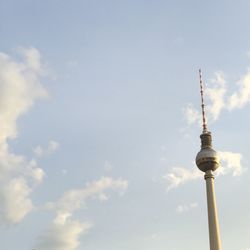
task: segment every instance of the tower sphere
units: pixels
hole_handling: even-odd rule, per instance
[[[220,165],[220,160],[217,152],[213,149],[209,147],[205,148],[201,148],[196,157],[196,164],[201,171],[205,172],[209,170],[215,171]]]

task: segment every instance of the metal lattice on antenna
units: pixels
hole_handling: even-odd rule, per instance
[[[206,121],[205,108],[204,100],[203,89],[203,85],[202,76],[201,69],[199,69],[199,73],[200,87],[201,100],[202,116],[202,121],[203,133],[206,133],[207,131],[207,125]]]

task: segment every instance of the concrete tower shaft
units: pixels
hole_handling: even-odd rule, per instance
[[[208,217],[209,233],[210,250],[221,250],[221,243],[219,225],[218,216],[217,212],[216,199],[214,185],[214,175],[213,175],[211,170],[207,170],[205,175],[204,177],[206,181],[207,204]]]

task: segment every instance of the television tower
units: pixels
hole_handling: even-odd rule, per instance
[[[204,100],[203,91],[203,85],[201,71],[199,69],[200,87],[201,98],[202,118],[202,124],[203,130],[200,136],[201,142],[201,149],[198,153],[196,157],[196,164],[199,169],[205,173],[204,178],[206,182],[207,204],[208,218],[209,232],[210,250],[221,250],[221,245],[219,225],[218,219],[216,202],[214,186],[214,177],[213,173],[220,165],[220,161],[217,153],[212,147],[212,139],[211,132],[208,131],[207,126],[206,120]]]

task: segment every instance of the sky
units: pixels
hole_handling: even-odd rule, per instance
[[[246,0],[233,1],[229,0],[205,1],[121,0],[42,0],[0,0],[0,231],[1,249],[6,250],[190,250],[209,250],[205,183],[204,178],[195,165],[195,157],[200,149],[201,120],[198,69],[202,68],[208,126],[212,134],[214,147],[221,157],[221,167],[215,172],[215,186],[223,250],[250,250],[250,244],[250,155],[250,118],[250,2]]]

